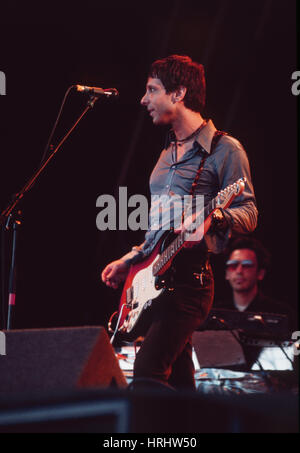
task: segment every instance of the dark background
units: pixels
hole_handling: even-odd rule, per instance
[[[188,0],[154,1],[103,2],[97,1],[54,8],[53,3],[30,8],[27,3],[12,1],[5,7],[1,5],[0,54],[0,70],[6,73],[7,95],[0,97],[0,144],[1,150],[0,207],[1,211],[7,206],[12,195],[20,189],[38,166],[65,92],[73,84],[118,88],[121,96],[117,102],[99,100],[64,145],[22,203],[23,220],[19,235],[17,255],[17,293],[14,328],[48,327],[92,324],[105,325],[110,314],[117,308],[120,294],[103,286],[99,278],[100,272],[108,262],[119,257],[143,239],[143,232],[98,231],[96,227],[96,198],[102,194],[117,195],[119,186],[128,186],[128,196],[137,193],[149,196],[147,180],[164,144],[165,130],[154,127],[139,103],[144,91],[149,65],[154,59],[174,53],[186,54],[205,65],[207,81],[207,103],[206,116],[213,119],[217,128],[228,131],[242,142],[249,156],[259,211],[259,225],[254,235],[272,252],[272,268],[264,284],[264,292],[297,308],[298,205],[297,198],[297,98],[291,94],[291,75],[297,69],[296,48],[296,1],[262,0],[245,1],[231,0],[192,1]],[[53,143],[57,143],[86,106],[86,97],[72,91],[68,98]],[[4,328],[11,233],[5,233],[2,243],[2,306],[1,327]],[[216,281],[216,298],[229,293],[223,274],[223,256],[213,259]]]

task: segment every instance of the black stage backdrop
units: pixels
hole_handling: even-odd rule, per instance
[[[184,0],[105,2],[100,0],[79,5],[62,3],[58,8],[43,2],[31,9],[26,2],[13,2],[1,7],[0,53],[0,70],[6,75],[6,95],[0,96],[0,142],[1,150],[0,207],[1,211],[7,206],[12,195],[18,192],[40,163],[46,143],[66,90],[72,84],[117,88],[121,95],[117,102],[99,100],[70,137],[21,204],[23,216],[17,251],[17,295],[13,328],[21,328],[105,324],[109,316],[117,307],[120,293],[106,288],[99,280],[100,270],[111,260],[119,257],[135,244],[142,242],[144,232],[100,231],[96,229],[96,198],[102,194],[117,195],[119,186],[128,187],[128,195],[143,194],[149,197],[147,180],[164,143],[165,130],[154,127],[138,102],[143,94],[149,66],[154,59],[174,53],[187,54],[205,65],[207,80],[207,103],[206,116],[212,118],[219,129],[226,130],[242,142],[249,156],[260,215],[256,235],[271,252],[273,259],[272,269],[264,284],[265,292],[297,308],[297,252],[298,248],[297,187],[297,97],[292,95],[292,73],[297,70],[296,45],[296,1],[262,0],[245,1],[231,0],[190,1]],[[72,91],[68,98],[53,143],[57,143],[86,105],[86,97]],[[1,328],[5,327],[8,276],[11,233],[6,232],[2,241],[1,314]],[[223,257],[218,255],[213,261],[216,280],[216,297],[223,297],[229,290],[224,280]]]

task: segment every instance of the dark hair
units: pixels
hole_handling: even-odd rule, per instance
[[[249,249],[253,251],[256,255],[258,265],[258,269],[263,269],[268,270],[270,266],[271,262],[271,256],[268,250],[263,246],[261,242],[254,238],[247,236],[242,237],[237,237],[233,239],[230,243],[227,248],[227,256],[229,257],[234,250],[239,249]]]
[[[205,104],[206,88],[204,69],[203,65],[192,61],[191,57],[178,55],[172,55],[165,58],[157,60],[152,64],[149,73],[149,77],[160,79],[167,93],[174,92],[182,86],[186,88],[187,91],[183,100],[185,106],[190,109],[197,112],[203,113]]]

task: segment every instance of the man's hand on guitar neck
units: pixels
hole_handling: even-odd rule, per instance
[[[106,266],[102,272],[101,277],[103,282],[108,286],[115,289],[118,288],[119,284],[125,280],[128,274],[130,268],[129,264],[124,261],[120,259],[110,263]]]

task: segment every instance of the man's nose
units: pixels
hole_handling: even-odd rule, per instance
[[[147,96],[146,92],[142,98],[141,97],[140,103],[141,105],[146,106],[148,102]]]
[[[242,263],[239,263],[236,269],[236,272],[241,273],[243,270],[244,269]]]

